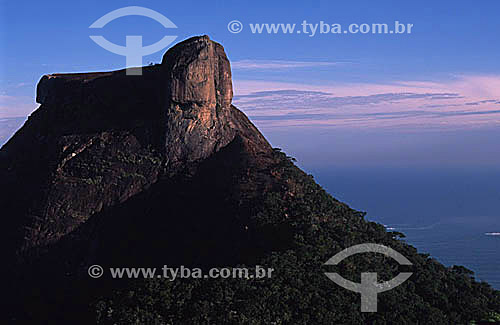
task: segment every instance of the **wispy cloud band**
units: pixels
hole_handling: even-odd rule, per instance
[[[342,62],[314,61],[296,61],[274,60],[239,60],[241,61],[236,61],[231,64],[232,68],[238,70],[274,70],[291,69],[327,67],[332,67],[346,64],[351,63],[346,61]]]
[[[370,127],[381,128],[402,125],[409,128],[434,127],[459,128],[463,127],[500,126],[500,76],[463,76],[453,80],[438,82],[395,82],[391,84],[345,84],[325,86],[298,85],[263,82],[259,89],[259,81],[236,83],[236,95],[233,101],[262,127],[319,126],[344,127]],[[237,92],[241,83],[245,92]]]

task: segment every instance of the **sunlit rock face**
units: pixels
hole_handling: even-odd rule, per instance
[[[206,35],[189,39],[176,45],[165,54],[162,61],[162,68],[166,77],[167,98],[166,109],[166,155],[169,169],[174,170],[178,169],[180,164],[205,158],[215,151],[228,144],[234,137],[235,133],[231,103],[233,93],[232,88],[230,65],[223,48],[220,44],[212,41]]]
[[[168,79],[168,94],[172,102],[180,104],[191,104],[196,103],[200,105],[205,105],[213,107],[217,104],[222,107],[226,107],[230,105],[233,96],[230,65],[229,61],[221,45],[210,40],[208,36],[202,36],[189,39],[178,44],[169,50],[163,57],[162,64],[166,72]]]

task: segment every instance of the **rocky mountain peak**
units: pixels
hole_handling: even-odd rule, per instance
[[[233,94],[230,65],[222,46],[205,36],[191,38],[174,46],[165,53],[161,64],[143,67],[141,75],[126,75],[125,70],[85,73],[43,75],[37,87],[37,101],[41,104],[24,125],[0,150],[0,163],[3,188],[13,189],[2,198],[11,201],[12,211],[21,216],[12,221],[14,230],[10,242],[17,250],[46,245],[69,233],[100,211],[124,202],[147,189],[160,180],[195,172],[199,164],[235,141],[247,151],[253,154],[272,151],[270,145],[244,114],[231,104]],[[30,196],[23,195],[29,189]]]
[[[170,165],[175,170],[180,165],[206,158],[211,154],[229,143],[234,137],[239,127],[236,126],[238,118],[234,116],[235,111],[231,104],[233,94],[230,64],[222,46],[205,35],[188,39],[176,45],[167,51],[163,57],[161,68],[166,78],[167,93],[166,142],[166,155]]]
[[[162,64],[166,72],[168,80],[168,88],[169,96],[173,102],[181,104],[196,103],[213,106],[218,105],[222,107],[230,106],[233,95],[230,64],[224,51],[222,45],[211,40],[206,35],[188,39],[176,45],[165,53],[163,57]]]

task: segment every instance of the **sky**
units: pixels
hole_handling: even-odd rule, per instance
[[[19,125],[38,106],[35,102],[36,85],[42,75],[51,73],[113,70],[125,67],[125,57],[107,51],[90,39],[90,35],[102,35],[111,42],[125,46],[125,35],[142,35],[144,45],[153,44],[166,35],[176,35],[175,43],[192,36],[206,34],[223,45],[232,64],[234,91],[234,104],[247,114],[274,146],[283,148],[305,166],[393,166],[493,168],[500,165],[500,151],[496,142],[500,134],[500,45],[498,41],[500,1],[422,1],[418,2],[396,1],[248,1],[91,1],[73,2],[63,1],[29,2],[0,0],[0,129],[3,142],[11,127]],[[344,30],[350,24],[385,23],[392,28],[395,21],[413,26],[410,34],[358,34],[311,33],[301,29],[304,21],[308,24],[340,24]],[[141,6],[157,11],[172,21],[178,28],[166,28],[150,18],[139,16],[122,17],[97,30],[88,27],[108,12],[127,6]],[[253,33],[250,24],[295,24],[300,33]],[[143,57],[143,64],[159,63],[165,50]],[[231,33],[227,25],[235,19],[242,23],[241,33]]]

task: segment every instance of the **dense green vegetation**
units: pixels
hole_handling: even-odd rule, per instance
[[[252,269],[255,264],[276,270],[271,278],[256,279],[178,279],[171,281],[162,279],[134,280],[127,286],[95,300],[93,306],[99,324],[364,324],[467,324],[475,322],[492,322],[500,320],[500,293],[485,283],[476,282],[471,271],[459,266],[446,267],[427,255],[418,253],[415,248],[405,243],[400,233],[387,232],[382,225],[366,221],[361,213],[336,200],[315,183],[312,177],[294,166],[292,159],[275,149],[276,162],[270,171],[255,171],[243,188],[271,173],[278,181],[271,189],[253,197],[244,206],[252,207],[248,224],[250,229],[267,230],[272,235],[255,244],[275,247],[258,258],[255,263],[245,265]],[[389,280],[402,271],[413,272],[412,278],[393,290],[378,294],[378,313],[360,313],[360,295],[339,287],[323,274],[327,271],[334,271],[355,282],[360,282],[360,272],[377,272],[379,280]],[[405,256],[414,264],[410,267],[402,267],[391,259],[378,254],[359,254],[346,259],[337,267],[323,265],[330,257],[345,248],[360,243],[378,243],[391,247]],[[222,267],[237,265],[218,265]]]

